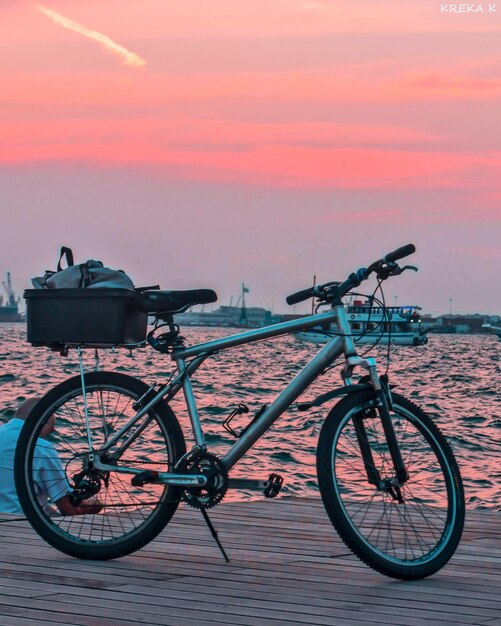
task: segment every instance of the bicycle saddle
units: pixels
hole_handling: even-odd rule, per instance
[[[207,289],[198,289],[196,290],[170,291],[155,290],[142,292],[141,297],[143,302],[141,307],[145,312],[152,313],[158,313],[162,312],[169,313],[173,313],[197,304],[205,304],[217,301],[217,295],[213,290]]]

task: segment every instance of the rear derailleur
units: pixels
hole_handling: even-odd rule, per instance
[[[103,483],[107,489],[109,482],[109,472],[106,472],[91,468],[87,468],[73,476],[72,485],[72,491],[68,495],[70,503],[75,507],[80,505],[85,500],[87,500],[97,495],[100,491]]]

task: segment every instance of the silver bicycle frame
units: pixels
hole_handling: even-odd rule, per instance
[[[222,458],[228,472],[308,387],[321,374],[343,353],[347,360],[349,375],[355,365],[369,366],[367,360],[358,358],[344,308],[341,304],[327,312],[240,333],[178,350],[172,353],[171,357],[177,364],[179,373],[173,381],[161,387],[143,407],[116,433],[110,438],[103,450],[108,450],[161,399],[171,400],[182,387],[191,423],[196,444],[200,448],[205,449],[205,439],[199,417],[190,377],[201,365],[207,357],[226,349],[259,341],[334,322],[336,326],[338,335],[329,340],[266,409],[255,422],[250,425],[243,434],[230,448]],[[118,456],[138,436],[151,420],[146,419],[118,448]],[[183,475],[164,473],[161,482],[177,484],[176,477]],[[104,464],[96,460],[95,465],[98,469],[117,471],[117,466]],[[191,476],[200,485],[204,480],[204,476]],[[125,473],[139,473],[131,468],[122,468]],[[375,364],[371,358],[370,366],[375,376]],[[349,378],[345,377],[345,383],[349,385]]]

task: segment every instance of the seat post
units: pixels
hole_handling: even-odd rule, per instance
[[[168,323],[169,329],[173,336],[177,335],[179,332],[179,327],[175,325],[174,321],[173,316],[174,315],[170,314],[162,319]]]
[[[173,350],[177,350],[185,348],[184,342],[184,338],[180,334],[180,327],[174,322],[173,315],[171,314],[164,318],[168,325],[169,329],[169,341],[171,345]]]

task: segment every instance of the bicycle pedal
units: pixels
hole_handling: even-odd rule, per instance
[[[279,474],[271,473],[266,481],[265,486],[263,493],[266,498],[273,498],[277,496],[281,489],[283,484],[283,479]]]
[[[151,470],[146,470],[133,476],[131,480],[131,486],[142,486],[149,483],[153,483],[157,481],[158,477],[158,472]]]

